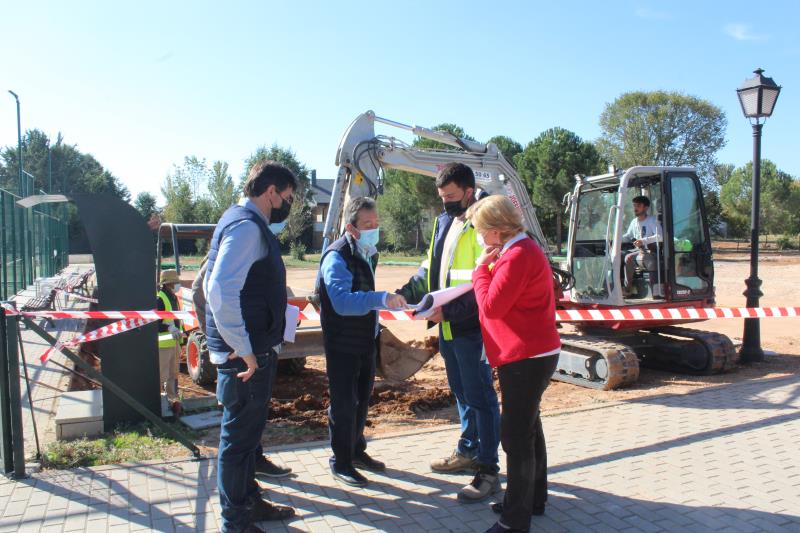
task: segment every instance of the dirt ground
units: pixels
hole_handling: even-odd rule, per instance
[[[553,381],[545,393],[542,408],[545,415],[655,395],[684,393],[694,390],[749,380],[783,376],[800,371],[800,337],[796,318],[761,320],[762,346],[771,352],[764,363],[737,367],[726,373],[714,376],[687,376],[642,368],[639,382],[617,391],[598,391]],[[453,399],[448,389],[442,358],[437,354],[413,378],[396,387],[377,379],[366,434],[373,435],[458,422]],[[324,439],[327,435],[325,411],[328,399],[324,357],[320,348],[309,354],[305,370],[298,375],[279,374],[274,388],[272,408],[264,443],[270,445]],[[760,264],[760,276],[763,281],[761,306],[797,306],[800,298],[800,255],[762,254]],[[744,280],[749,276],[749,255],[726,250],[717,250],[715,257],[717,306],[744,306]],[[392,290],[404,283],[416,269],[411,267],[381,266],[378,270],[378,290]],[[427,331],[424,322],[393,322],[386,324],[396,336],[405,341],[416,340],[435,334],[435,330]],[[735,342],[741,340],[743,320],[715,320],[688,326],[727,334]],[[312,289],[316,272],[312,269],[291,269],[288,273],[289,286],[296,288]],[[198,389],[184,374],[180,384],[186,395],[211,394],[214,388]],[[212,449],[218,441],[218,431],[211,431],[204,435],[202,444]],[[572,326],[565,326],[562,331],[569,332]]]

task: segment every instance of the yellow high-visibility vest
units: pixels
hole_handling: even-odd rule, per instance
[[[440,287],[440,289],[452,287],[471,282],[476,262],[483,250],[477,241],[475,228],[467,220],[459,237],[449,265],[440,265],[440,271],[443,267],[448,269],[446,287]],[[438,229],[439,218],[434,221],[433,231],[428,256],[427,282],[429,292],[431,287],[431,274],[430,263],[433,257],[435,240]],[[452,340],[453,338],[450,322],[441,321],[442,335],[445,340]]]
[[[158,348],[171,348],[176,346],[177,342],[169,331],[159,333],[158,338]],[[168,296],[164,291],[158,291],[157,296],[163,303],[165,311],[173,311],[172,306]]]

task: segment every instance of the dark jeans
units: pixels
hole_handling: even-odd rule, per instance
[[[330,406],[328,411],[330,439],[333,455],[330,461],[334,469],[341,471],[352,467],[353,458],[367,449],[364,433],[369,403],[374,384],[376,367],[376,344],[369,350],[362,353],[350,353],[331,350],[326,350],[326,366],[329,383]]]
[[[276,363],[271,366],[270,380],[269,387],[270,394],[266,398],[267,409],[269,412],[269,407],[271,402],[272,396],[272,392],[274,385],[277,373],[277,356],[276,358]],[[260,456],[265,456],[264,452],[263,447],[260,440],[256,448],[254,455],[256,459]]]
[[[482,361],[483,349],[482,337],[480,333],[458,337],[451,340],[444,340],[440,332],[440,352],[445,362],[448,384],[456,398],[461,426],[461,434],[457,448],[460,454],[469,457],[476,457],[479,464],[495,472],[499,471],[498,447],[500,440],[500,414],[497,395],[493,386],[492,369],[486,361]]]
[[[246,383],[235,375],[247,369],[245,363],[240,359],[231,360],[217,367],[217,399],[223,406],[218,457],[217,480],[222,510],[222,531],[226,533],[242,531],[250,522],[250,514],[254,500],[260,497],[258,485],[255,480],[255,452],[260,443],[267,416],[267,403],[271,395],[272,377],[277,360],[275,353],[257,355],[259,367]]]
[[[507,455],[507,482],[501,523],[509,528],[529,530],[533,506],[543,505],[547,499],[547,455],[539,408],[542,396],[549,383],[558,361],[558,355],[526,359],[498,367],[498,374],[502,399],[501,439],[503,448]]]

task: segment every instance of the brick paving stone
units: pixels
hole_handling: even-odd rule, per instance
[[[550,490],[546,516],[534,517],[531,528],[544,531],[800,531],[800,470],[796,462],[796,448],[800,433],[800,376],[785,379],[755,381],[684,395],[642,399],[543,419],[549,448]],[[285,524],[262,524],[275,531],[484,531],[497,519],[486,504],[464,506],[455,500],[456,491],[469,481],[469,476],[430,473],[429,462],[451,452],[458,429],[440,430],[373,440],[369,451],[388,463],[387,473],[369,475],[372,482],[368,489],[354,489],[335,482],[328,472],[329,448],[316,442],[270,451],[271,455],[294,468],[295,477],[264,483],[271,500],[295,506],[299,516]],[[18,482],[0,479],[0,531],[219,531],[219,503],[215,484],[216,464],[214,460],[154,463],[44,472]]]

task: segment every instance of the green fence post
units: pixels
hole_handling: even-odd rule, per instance
[[[8,280],[8,271],[6,237],[6,211],[5,207],[6,201],[6,195],[4,191],[0,190],[0,222],[3,226],[0,226],[0,261],[2,261],[2,287],[0,290],[0,300],[7,300]]]
[[[16,294],[16,273],[17,269],[16,260],[16,244],[17,234],[15,228],[16,210],[13,203],[13,197],[11,197],[12,200],[10,209],[11,231],[11,257],[12,279],[12,294]]]
[[[0,308],[0,460],[2,460],[3,473],[9,473],[14,469],[10,410],[7,347],[8,347],[7,324],[7,320],[6,313],[4,308]]]
[[[18,479],[25,477],[24,441],[21,402],[21,395],[19,365],[19,321],[15,318],[6,321],[6,337],[8,342],[6,350],[8,369],[8,381],[10,416],[13,457],[13,476]]]

